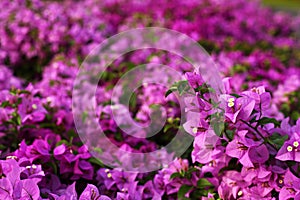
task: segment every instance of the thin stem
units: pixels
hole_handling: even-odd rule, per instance
[[[241,120],[241,121],[254,130],[264,141],[265,142],[266,142],[273,148],[277,151],[277,150],[276,146],[275,146],[266,140],[265,139],[265,138],[257,129],[247,122],[243,120]]]
[[[262,115],[262,111],[261,102],[259,105],[260,110],[260,114],[259,119],[261,119]],[[258,128],[259,124],[258,122],[255,128]]]

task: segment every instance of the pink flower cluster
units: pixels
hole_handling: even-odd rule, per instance
[[[278,200],[300,199],[300,64],[297,35],[298,18],[285,13],[275,12],[261,6],[259,1],[237,0],[137,1],[121,0],[51,1],[1,0],[0,5],[3,9],[0,14],[0,193],[0,199],[67,200],[96,200],[121,199],[136,200],[149,199],[258,200]],[[194,39],[211,54],[221,73],[224,92],[217,103],[208,92],[214,93],[210,85],[206,84],[201,75],[179,57],[159,50],[147,49],[129,53],[110,65],[97,89],[96,96],[96,116],[108,139],[120,148],[130,152],[145,153],[160,149],[170,142],[178,129],[184,130],[194,138],[193,143],[185,153],[157,171],[145,173],[129,172],[119,168],[112,168],[91,154],[76,132],[72,111],[72,96],[73,84],[80,65],[91,50],[106,38],[126,30],[151,26],[166,27],[183,33]],[[160,123],[158,119],[151,121],[151,116],[166,117],[166,124],[157,135],[147,138],[138,138],[128,134],[118,126],[114,119],[111,105],[119,105],[125,91],[114,87],[125,72],[131,70],[134,66],[148,62],[165,64],[180,72],[187,81],[175,82],[172,90],[155,84],[145,84],[136,90],[130,101],[130,107],[121,111],[129,112],[132,118],[141,124]],[[186,92],[186,85],[195,93],[185,99],[186,122],[180,127],[181,109],[174,93],[182,95]],[[133,161],[121,155],[106,155],[120,162],[136,165]],[[160,155],[162,160],[172,159],[172,153],[165,151]],[[163,78],[164,74],[154,70],[155,78]],[[106,147],[104,143],[97,151],[101,152]],[[137,135],[146,135],[141,130]],[[118,92],[113,97],[113,89]],[[162,105],[158,110],[156,104]]]

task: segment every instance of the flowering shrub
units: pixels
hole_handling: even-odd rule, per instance
[[[0,15],[0,172],[0,199],[66,200],[149,199],[197,199],[210,200],[253,199],[278,200],[300,199],[300,65],[297,35],[298,18],[284,13],[274,12],[262,7],[257,1],[239,0],[160,1],[92,0],[81,1],[1,0],[0,7],[4,8]],[[193,137],[193,143],[184,154],[157,171],[144,173],[129,172],[119,168],[112,168],[91,154],[76,132],[72,111],[72,89],[79,67],[92,48],[107,38],[121,31],[150,26],[169,28],[186,34],[198,42],[211,54],[221,73],[225,93],[221,95],[218,102],[213,98],[214,90],[203,79],[202,75],[176,55],[155,49],[146,49],[129,53],[111,63],[96,91],[96,116],[108,139],[119,147],[131,152],[146,153],[159,149],[169,143],[178,129],[182,129]],[[179,71],[187,81],[176,81],[170,89],[154,84],[145,84],[134,92],[130,100],[129,108],[121,108],[124,113],[128,111],[133,119],[142,124],[160,124],[159,120],[151,121],[151,116],[157,119],[162,116],[168,119],[159,133],[146,139],[129,135],[114,120],[112,104],[117,107],[126,93],[120,88],[114,87],[123,74],[136,66],[147,62],[161,63]],[[185,98],[186,122],[180,127],[181,109],[175,95],[182,96],[190,90],[195,93]],[[130,159],[121,155],[108,155],[121,162],[134,165]],[[164,78],[164,74],[153,70],[153,81]],[[173,156],[165,150],[159,159],[168,160]],[[146,132],[140,131],[136,135],[145,136]],[[99,151],[107,146],[103,143]],[[113,89],[117,91],[113,96]]]

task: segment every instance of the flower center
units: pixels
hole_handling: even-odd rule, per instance
[[[264,182],[263,184],[262,182],[262,187],[269,187],[269,186],[268,182]]]
[[[192,130],[193,133],[197,133],[198,129],[197,127],[194,127]]]
[[[296,192],[293,188],[289,188],[287,189],[291,194],[295,194]]]
[[[244,150],[242,151],[248,150],[248,147],[243,144],[239,142],[238,143],[239,146],[238,147],[239,150]]]
[[[237,195],[240,196],[244,195],[242,194],[244,193],[240,190]]]
[[[297,148],[299,146],[299,142],[298,141],[294,141],[296,142],[293,142],[293,146]]]
[[[203,146],[207,149],[212,149],[210,150],[214,149],[214,145],[210,144],[206,144]]]
[[[259,94],[259,90],[255,87],[251,89],[251,91],[256,93]]]
[[[288,152],[292,152],[293,151],[293,147],[292,146],[288,146],[287,149]]]
[[[17,159],[17,157],[15,156],[7,156],[6,159]]]
[[[229,98],[227,102],[228,102],[227,106],[228,104],[228,107],[232,107],[236,104],[234,104],[235,99],[233,98]]]

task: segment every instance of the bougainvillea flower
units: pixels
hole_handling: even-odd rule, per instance
[[[242,196],[244,188],[251,184],[243,180],[243,179],[237,171],[227,171],[225,175],[222,179],[222,181],[218,189],[218,191],[220,195],[221,198],[225,199],[229,199],[233,197],[233,198],[237,199],[237,198]]]
[[[266,146],[259,141],[254,141],[249,138],[246,138],[248,131],[239,131],[236,136],[226,147],[226,154],[232,157],[238,158],[241,164],[246,167],[254,167],[253,162],[260,163],[262,163],[268,160],[269,154]]]
[[[173,199],[276,200],[300,200],[299,175],[300,157],[299,153],[300,123],[299,101],[300,97],[299,39],[296,35],[299,31],[300,17],[261,6],[259,1],[242,0],[166,1],[125,1],[121,0],[47,1],[40,0],[28,1],[1,0],[0,29],[0,200],[47,200],[83,200],[118,199],[122,200]],[[163,34],[145,36],[152,42],[162,42],[155,48],[144,48],[126,53],[113,61],[105,70],[97,70],[99,66],[105,65],[106,58],[90,59],[100,43],[106,44],[105,39],[126,30],[153,26],[167,28],[185,36],[173,38]],[[94,104],[88,106],[96,113],[80,112],[82,125],[90,125],[87,116],[91,113],[113,145],[129,153],[117,152],[107,145],[107,141],[97,136],[98,130],[89,126],[83,141],[78,134],[83,126],[74,123],[73,110],[94,99]],[[184,130],[195,140],[182,156],[164,148],[173,138],[177,130]],[[216,67],[212,75],[221,78],[216,82],[211,78],[204,80],[212,65],[197,61],[203,58],[190,46],[184,47],[185,41],[189,37],[209,52],[204,57],[212,56]],[[108,42],[104,50],[112,50],[107,58],[114,58],[120,51],[130,49],[141,42],[141,34],[115,44]],[[78,99],[73,96],[80,65],[86,67],[81,85],[85,88],[79,93]],[[145,173],[128,173],[127,169],[149,168],[163,160],[159,170]],[[149,62],[153,64],[145,66],[147,73],[138,73],[126,80],[122,76],[139,66]],[[148,137],[148,124],[159,127],[158,134]],[[124,100],[130,86],[136,86],[127,106]],[[179,80],[162,68],[158,63],[178,72]],[[94,95],[86,94],[92,83],[98,86]],[[154,152],[160,149],[164,151],[154,156],[148,156],[147,152]],[[133,159],[130,152],[146,155]],[[92,156],[87,149],[94,149],[93,156],[101,155],[101,159]],[[163,47],[170,47],[177,50],[168,52]],[[178,50],[184,50],[184,55],[178,55]],[[135,128],[136,123],[142,125],[142,129]],[[112,166],[125,166],[124,170]],[[83,103],[78,106],[77,99]]]
[[[287,200],[291,198],[295,198],[293,199],[298,200],[300,199],[300,179],[296,177],[296,176],[292,174],[290,170],[287,170],[285,175],[284,178],[284,187],[280,190],[279,197],[280,200]]]
[[[255,104],[255,100],[251,99],[247,97],[243,97],[237,98],[233,96],[227,95],[225,95],[222,97],[226,103],[226,111],[225,115],[231,122],[235,123],[239,120],[245,120],[247,121],[251,114],[254,108]]]
[[[298,133],[294,133],[289,140],[285,142],[278,152],[276,156],[277,159],[280,160],[285,161],[287,160],[300,162],[300,146],[299,148],[300,140],[300,134]]]
[[[82,193],[79,198],[79,200],[110,200],[112,199],[104,195],[100,195],[97,187],[91,184],[88,184],[84,191]]]
[[[215,157],[222,152],[222,149],[217,148],[216,146],[219,141],[219,138],[212,129],[207,131],[203,133],[199,133],[195,138],[194,145],[194,150],[192,154],[192,156],[193,162],[208,163],[217,158]]]
[[[38,200],[40,197],[39,192],[39,188],[37,184],[33,179],[29,179],[21,180],[20,178],[21,170],[16,160],[12,159],[7,159],[9,160],[2,161],[0,162],[2,170],[2,176],[4,176],[7,178],[0,179],[0,186],[1,184],[0,195],[1,199],[29,199]]]
[[[61,195],[59,195],[51,193],[49,195],[56,200],[61,200],[74,199],[78,199],[78,197],[75,187],[75,182],[73,183],[66,188],[61,192]]]

